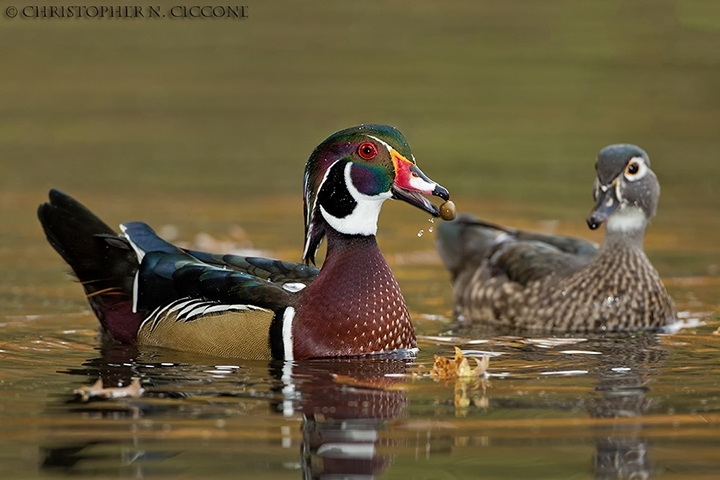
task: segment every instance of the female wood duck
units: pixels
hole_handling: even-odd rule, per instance
[[[390,198],[402,200],[437,217],[440,210],[420,194],[434,195],[449,200],[449,192],[423,174],[417,166],[406,140],[396,128],[380,125],[361,125],[337,132],[319,144],[305,166],[304,187],[305,241],[302,265],[263,258],[211,254],[178,248],[160,239],[147,224],[136,222],[122,224],[120,236],[75,199],[52,189],[49,203],[40,205],[38,215],[50,243],[76,273],[106,336],[117,342],[162,347],[210,355],[256,359],[298,360],[316,357],[347,356],[416,349],[416,339],[406,304],[395,279],[376,242],[377,219],[383,202]],[[320,271],[311,265],[324,236],[327,240],[326,259]]]
[[[511,329],[538,331],[575,332],[658,329],[676,321],[676,310],[657,273],[644,253],[643,242],[646,227],[656,211],[660,188],[646,152],[635,145],[610,145],[600,152],[595,165],[597,173],[593,191],[596,204],[587,221],[592,230],[606,222],[606,235],[600,247],[581,239],[513,230],[489,224],[463,214],[457,221],[439,225],[437,240],[440,255],[453,276],[456,313],[460,319],[472,320]]]

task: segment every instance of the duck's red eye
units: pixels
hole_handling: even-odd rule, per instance
[[[360,157],[366,160],[372,159],[376,157],[378,153],[377,149],[373,143],[368,142],[364,142],[359,146],[357,151]]]

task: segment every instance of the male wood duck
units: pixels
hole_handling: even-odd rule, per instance
[[[646,152],[634,145],[610,145],[600,151],[595,165],[597,174],[593,190],[595,206],[587,221],[592,230],[606,223],[606,234],[600,247],[582,239],[514,230],[486,223],[467,215],[439,226],[437,240],[438,251],[453,278],[456,313],[460,320],[475,321],[508,329],[550,332],[577,332],[658,329],[676,321],[676,309],[657,273],[644,253],[643,242],[646,227],[656,211],[660,188]]]
[[[50,202],[39,206],[38,215],[50,243],[71,267],[82,284],[90,304],[101,324],[103,334],[116,342],[152,346],[226,357],[297,360],[319,357],[353,356],[416,349],[416,339],[408,310],[397,283],[376,242],[377,219],[384,200],[400,199],[437,217],[440,211],[421,194],[449,199],[449,192],[421,172],[404,137],[396,128],[380,125],[361,125],[336,132],[316,147],[306,164],[304,182],[305,241],[302,265],[263,258],[213,254],[179,248],[159,238],[148,225],[138,222],[123,223],[120,236],[76,200],[56,190],[49,191]],[[314,268],[315,255],[325,236],[327,240],[326,259],[321,269]]]

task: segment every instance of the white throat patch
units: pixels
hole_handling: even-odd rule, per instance
[[[349,192],[357,204],[352,213],[342,218],[335,217],[330,214],[320,204],[319,208],[324,218],[332,228],[341,233],[351,235],[375,235],[377,230],[377,222],[381,207],[383,202],[392,196],[391,192],[385,192],[377,195],[371,196],[363,194],[353,185],[351,175],[352,162],[348,162],[344,169],[344,176],[346,185]]]
[[[609,217],[606,224],[606,228],[608,232],[615,231],[626,232],[637,231],[643,229],[647,226],[647,220],[642,210],[638,207],[623,205]]]

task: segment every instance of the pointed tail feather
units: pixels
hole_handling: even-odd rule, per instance
[[[49,192],[49,202],[40,205],[38,209],[38,217],[50,244],[70,266],[83,286],[89,302],[107,333],[116,340],[125,343],[132,342],[142,317],[132,312],[132,303],[133,281],[138,268],[137,256],[126,239],[117,235],[112,229],[89,210],[70,196],[54,189]]]

